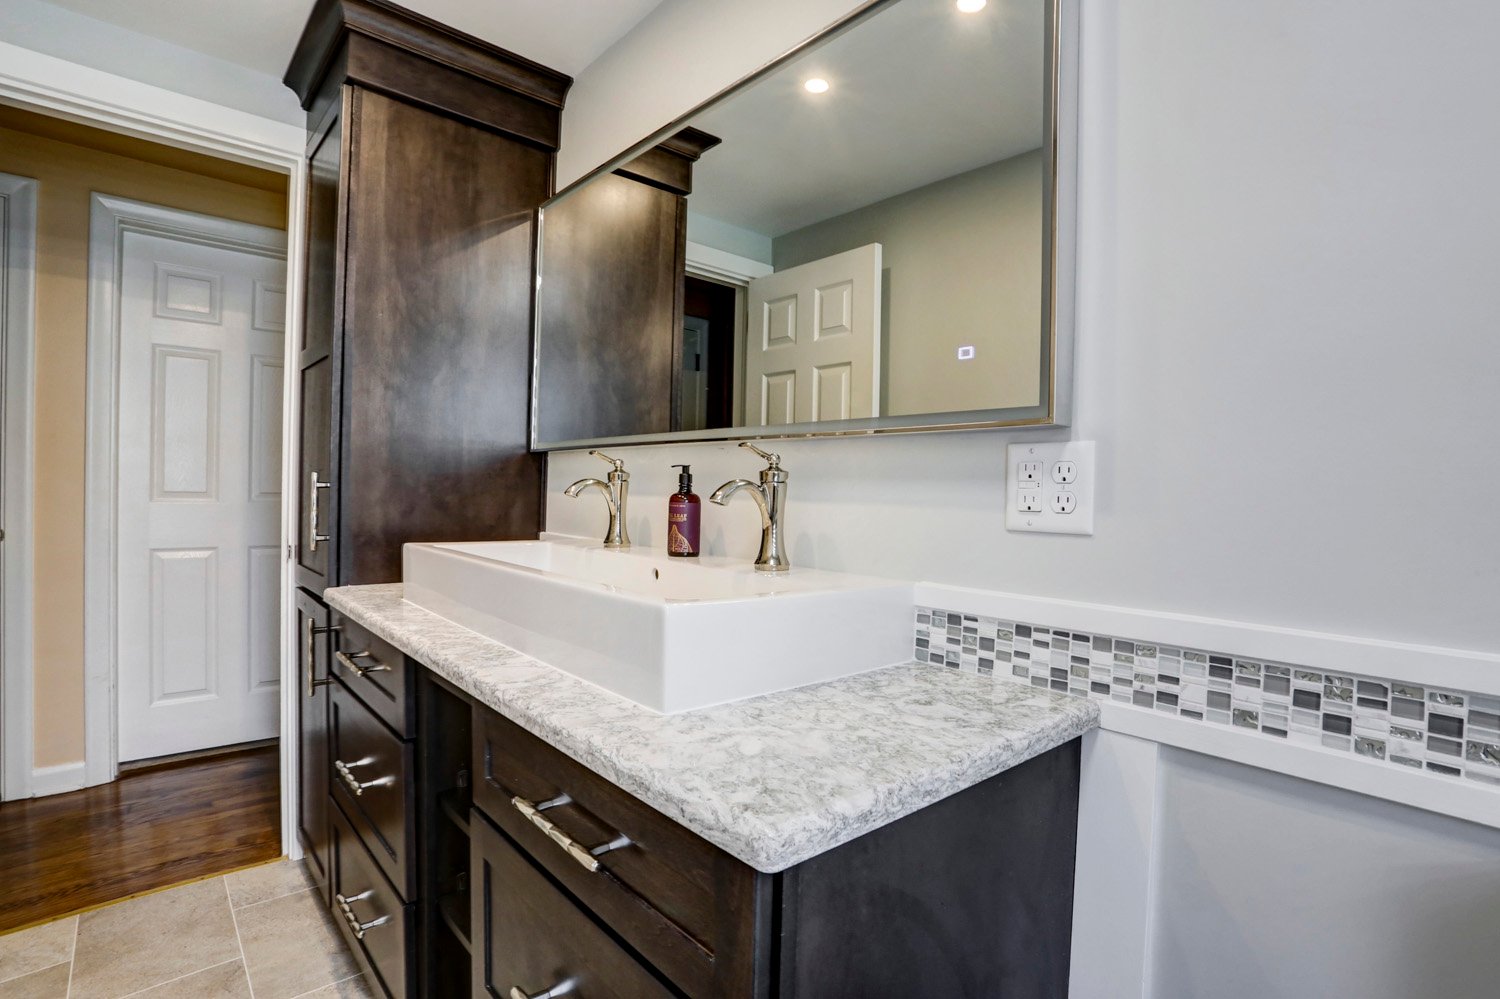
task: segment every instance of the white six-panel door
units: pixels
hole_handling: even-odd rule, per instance
[[[749,281],[745,374],[746,424],[763,426],[879,416],[882,245],[871,244]]]
[[[153,235],[126,234],[120,274],[119,326],[117,592],[119,759],[123,762],[274,737],[278,731],[281,420],[286,262],[272,257]]]

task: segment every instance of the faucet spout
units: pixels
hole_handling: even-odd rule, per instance
[[[626,503],[628,496],[628,474],[618,469],[610,473],[608,483],[593,477],[581,479],[571,484],[563,492],[570,498],[576,498],[589,489],[596,488],[601,492],[607,505],[609,520],[603,543],[606,548],[622,549],[631,547],[625,520]]]
[[[747,441],[740,446],[749,448],[768,461],[767,467],[760,472],[758,483],[743,479],[730,480],[719,487],[710,495],[710,501],[718,505],[725,505],[736,492],[747,490],[756,503],[760,514],[762,530],[760,549],[754,564],[755,570],[761,572],[784,572],[790,569],[790,560],[784,545],[784,516],[788,475],[780,466],[780,456],[766,453]]]
[[[758,506],[761,515],[763,531],[771,526],[771,517],[765,490],[760,485],[745,479],[736,479],[723,484],[710,495],[710,501],[721,506],[726,505],[731,497],[740,490],[747,490]]]

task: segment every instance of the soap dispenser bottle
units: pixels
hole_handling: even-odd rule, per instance
[[[677,492],[669,498],[667,549],[669,555],[675,557],[697,557],[699,553],[701,500],[692,490],[692,478],[690,465],[673,465],[680,470]]]

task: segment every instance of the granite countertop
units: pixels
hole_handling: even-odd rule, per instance
[[[455,685],[611,782],[763,873],[784,870],[1065,743],[1098,725],[1099,707],[1088,700],[920,663],[889,666],[846,678],[674,715],[660,715],[404,601],[400,584],[332,588],[324,594],[331,607],[393,644]]]

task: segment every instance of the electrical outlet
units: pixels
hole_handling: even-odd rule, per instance
[[[1092,535],[1094,531],[1094,441],[1070,441],[1064,442],[1007,445],[1006,527],[1010,531]]]

